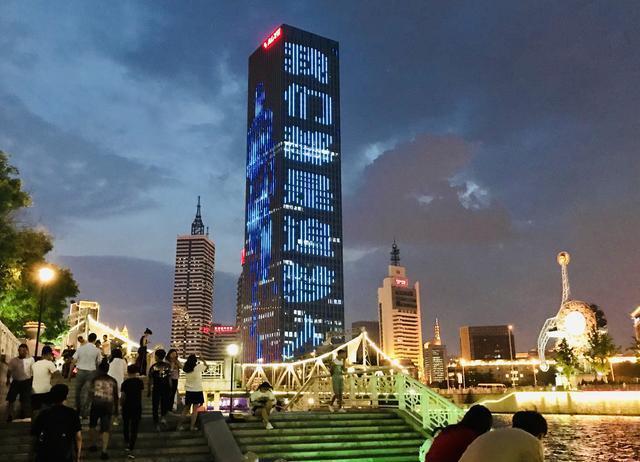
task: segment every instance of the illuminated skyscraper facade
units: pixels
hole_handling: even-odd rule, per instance
[[[283,24],[249,57],[245,233],[242,297],[238,312],[238,319],[245,361],[274,361],[292,358],[321,344],[329,332],[344,330],[342,243],[338,43]]]
[[[212,323],[215,255],[215,246],[204,226],[201,216],[200,197],[198,201],[196,216],[191,227],[191,234],[178,236],[176,244],[176,255],[173,292],[171,341],[171,348],[176,348],[183,357],[191,354],[195,354],[205,359],[212,359],[210,328]]]

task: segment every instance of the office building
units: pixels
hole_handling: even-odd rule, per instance
[[[510,359],[515,358],[515,344],[512,329],[507,325],[499,325],[495,326],[465,326],[460,328],[460,336],[461,358],[465,360],[475,360]]]
[[[420,296],[420,285],[417,281],[411,286],[410,281],[406,274],[406,269],[400,265],[400,256],[399,249],[394,241],[391,254],[391,263],[388,267],[388,276],[384,278],[382,287],[378,288],[378,298],[381,348],[390,357],[399,360],[410,360],[417,369],[421,380],[424,376],[424,366]]]
[[[174,277],[172,314],[171,347],[177,349],[182,357],[193,353],[205,359],[211,359],[211,346],[210,337],[206,330],[211,326],[213,319],[213,298],[215,255],[215,246],[205,229],[201,215],[200,196],[198,202],[196,215],[191,227],[191,234],[177,236],[175,272]]]
[[[100,311],[100,306],[99,302],[95,301],[79,300],[81,301],[71,301],[68,319],[68,325],[72,328],[81,323],[89,316],[96,321],[99,321]]]
[[[268,362],[286,360],[311,351],[325,340],[330,333],[344,331],[340,131],[338,42],[286,25],[282,25],[266,38],[249,58],[245,230],[242,299],[237,321],[243,346],[243,361],[261,360]]]
[[[428,384],[443,383],[447,378],[447,361],[446,346],[442,342],[440,332],[440,327],[437,317],[434,326],[434,335],[433,339],[425,343],[424,347],[425,369],[425,377]]]
[[[211,342],[211,354],[210,359],[221,361],[228,357],[227,346],[233,343],[238,343],[238,330],[236,326],[213,324],[209,330]]]

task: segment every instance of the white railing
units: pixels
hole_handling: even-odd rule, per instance
[[[17,356],[18,347],[21,343],[9,329],[9,328],[0,321],[0,355],[4,355],[6,361],[12,358]]]
[[[377,370],[364,372],[352,372],[345,375],[343,399],[346,405],[351,407],[396,408],[404,412],[411,418],[424,430],[431,435],[438,429],[459,421],[463,414],[463,410],[422,383],[404,374],[398,374],[391,370]],[[324,374],[313,377],[301,387],[299,391],[289,404],[287,408],[307,410],[328,403],[332,396],[332,387],[330,375]]]

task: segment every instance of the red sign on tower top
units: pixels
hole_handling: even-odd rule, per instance
[[[280,27],[274,31],[263,43],[263,48],[266,49],[272,45],[281,35],[281,27]]]

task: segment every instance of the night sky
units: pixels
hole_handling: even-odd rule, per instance
[[[125,316],[134,335],[149,325],[160,341],[168,338],[175,236],[189,232],[197,196],[202,195],[203,217],[217,246],[215,320],[228,323],[235,319],[235,294],[243,237],[246,137],[247,64],[248,57],[279,24],[286,23],[340,41],[341,58],[341,115],[347,321],[377,318],[376,288],[386,274],[391,243],[396,237],[410,279],[421,281],[425,340],[431,336],[434,317],[440,318],[445,342],[458,351],[457,327],[467,324],[514,323],[518,351],[531,349],[543,320],[557,313],[561,292],[557,252],[565,249],[573,255],[569,270],[574,298],[596,303],[604,309],[617,344],[631,344],[630,311],[640,303],[640,3],[633,1],[430,2],[350,1],[295,2],[285,2],[46,2],[2,1],[0,7],[0,149],[9,152],[35,202],[20,221],[48,229],[56,238],[55,260],[71,267],[81,287],[80,297],[100,300],[106,321],[120,325]]]

